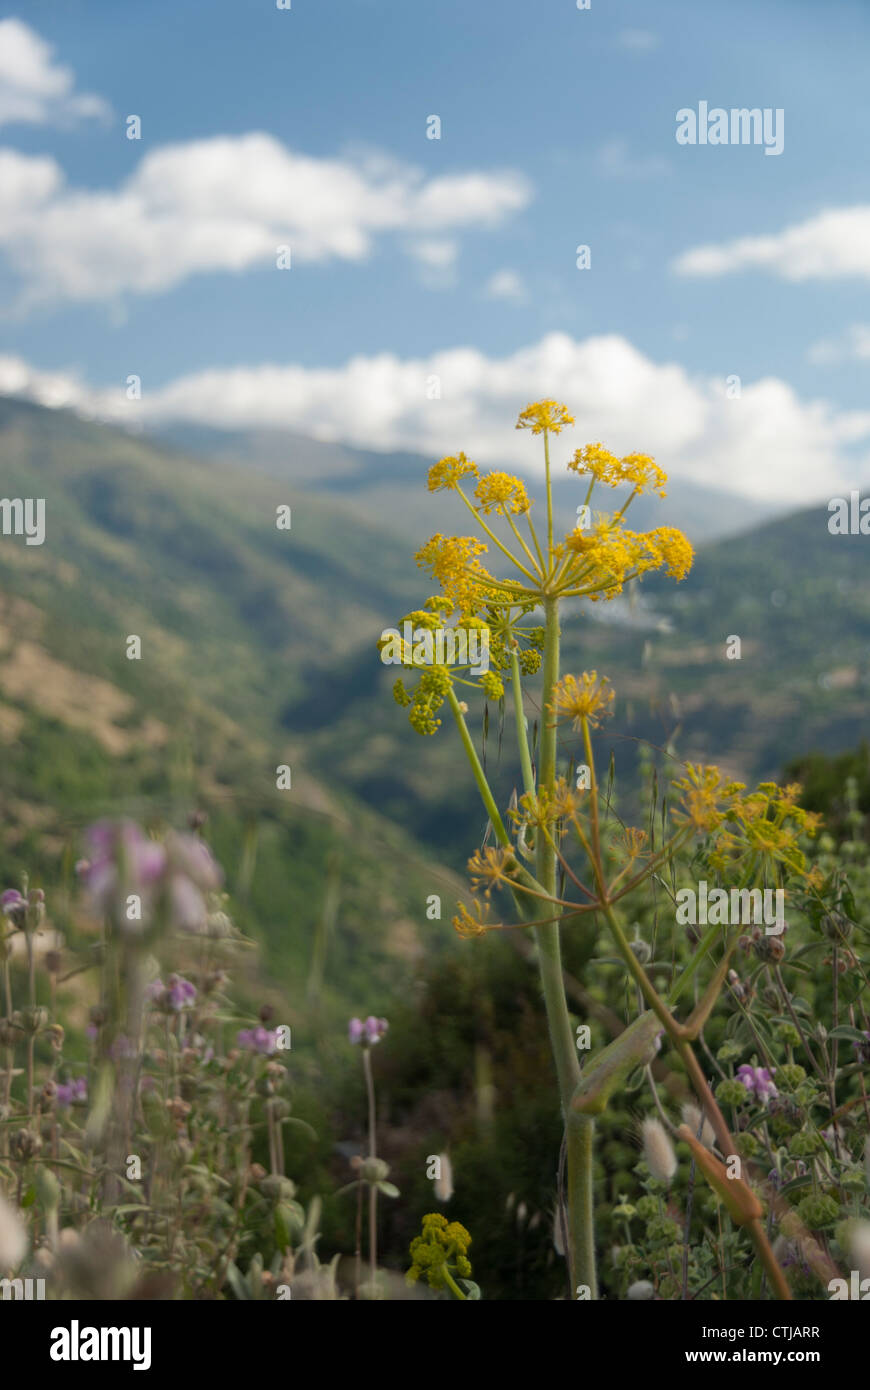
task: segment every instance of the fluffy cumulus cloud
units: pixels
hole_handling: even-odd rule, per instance
[[[474,172],[426,178],[419,170],[370,153],[358,159],[314,158],[291,150],[269,134],[253,133],[159,147],[147,153],[126,181],[113,190],[88,191],[69,188],[55,160],[31,157],[8,149],[0,151],[0,181],[5,191],[0,210],[0,251],[23,279],[28,299],[88,301],[165,291],[197,272],[233,272],[276,262],[279,247],[290,246],[293,261],[362,260],[371,254],[376,238],[387,233],[405,233],[407,249],[419,258],[456,255],[450,234],[471,226],[492,226],[526,206],[532,195],[527,181],[517,173]]]
[[[714,277],[745,270],[760,269],[792,282],[846,278],[870,279],[870,204],[826,211],[771,235],[746,236],[722,243],[693,248],[680,255],[674,262],[674,268],[681,276]]]
[[[71,70],[55,62],[52,47],[17,17],[0,20],[0,124],[18,123],[64,125],[81,119],[107,117],[110,109],[98,95],[76,92],[74,75]]]
[[[480,462],[536,470],[539,454],[528,434],[512,429],[517,413],[531,400],[550,395],[564,401],[576,416],[576,427],[558,438],[556,461],[584,442],[600,441],[617,453],[652,452],[671,475],[784,504],[816,500],[844,487],[865,483],[870,469],[870,412],[843,412],[823,400],[803,401],[786,382],[771,378],[743,384],[739,397],[730,398],[725,381],[691,375],[679,364],[654,362],[617,334],[576,341],[566,334],[554,333],[504,357],[490,357],[473,348],[458,347],[410,361],[388,354],[357,356],[334,368],[277,364],[199,371],[147,394],[140,407],[148,426],[186,419],[229,428],[272,427],[374,449],[409,449],[434,457],[462,449]],[[128,422],[134,409],[121,391],[93,392],[71,375],[40,376],[12,358],[0,363],[0,388],[82,407],[107,418]]]

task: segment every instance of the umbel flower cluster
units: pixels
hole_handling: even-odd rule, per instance
[[[668,1243],[670,1266],[682,1268],[682,1298],[712,1282],[691,1265],[658,1198],[678,1180],[678,1160],[667,1131],[684,1145],[732,1225],[734,1262],[745,1263],[747,1240],[754,1246],[756,1276],[779,1299],[793,1296],[772,1233],[795,1240],[817,1277],[828,1282],[832,1268],[829,1251],[808,1233],[834,1221],[840,1211],[829,1166],[814,1176],[828,1190],[790,1202],[772,1140],[789,1139],[788,1152],[800,1158],[828,1144],[828,1162],[851,1165],[855,1154],[838,1154],[837,1123],[860,1096],[837,1108],[835,1050],[820,1030],[817,1056],[806,1045],[806,1001],[790,997],[781,969],[787,955],[785,918],[758,924],[768,891],[815,923],[832,944],[834,970],[858,968],[839,923],[855,916],[845,889],[808,858],[817,819],[798,804],[799,787],[764,783],[751,791],[711,766],[686,765],[654,816],[659,795],[656,772],[647,829],[624,824],[611,805],[612,775],[602,796],[592,735],[614,711],[614,691],[594,668],[579,675],[560,672],[561,600],[609,601],[652,569],[681,580],[692,565],[692,548],[680,531],[663,526],[642,534],[626,527],[625,515],[634,498],[646,492],[664,495],[666,475],[647,454],[613,455],[596,442],[577,450],[566,465],[586,487],[578,495],[579,525],[561,540],[554,539],[550,446],[574,420],[564,406],[548,399],[526,407],[517,424],[543,440],[547,530],[536,526],[525,483],[504,472],[484,474],[463,453],[440,460],[429,473],[429,490],[457,492],[483,536],[433,537],[416,556],[441,587],[417,618],[487,625],[493,669],[486,682],[473,671],[433,665],[409,640],[406,665],[419,676],[413,691],[399,681],[395,693],[422,734],[436,731],[440,706],[448,704],[489,821],[484,842],[469,859],[471,905],[460,904],[453,925],[462,937],[478,937],[501,925],[525,928],[533,936],[563,1119],[564,1211],[559,1218],[572,1285],[594,1300],[598,1292],[594,1134],[623,1090],[636,1091],[639,1077],[650,1087],[658,1114],[643,1126],[646,1169],[661,1189],[643,1208],[655,1238]],[[560,952],[569,935],[579,956],[620,966],[637,1014],[580,1065]],[[458,684],[474,685],[513,708],[519,781],[506,812],[500,809],[468,728]],[[784,1064],[773,1051],[768,1029],[747,1018],[747,1044],[728,1037],[715,1059],[723,1078],[714,1093],[695,1047],[711,1053],[704,1029],[719,1030],[729,1005],[737,1029],[756,986],[733,967],[740,952],[750,960],[787,1049]],[[678,873],[693,882],[710,875],[718,901],[738,902],[737,916],[704,916],[686,932],[675,915],[672,931],[660,916],[662,891],[677,904]],[[684,1104],[682,1126],[672,1124],[656,1091],[655,1063],[693,1087],[698,1105]],[[450,1271],[439,1252],[448,1234],[431,1219],[412,1249],[415,1273]],[[831,1138],[798,1132],[812,1104],[826,1105]],[[862,1050],[867,1040],[850,997],[850,1017],[833,1031]],[[592,513],[595,486],[628,492],[615,511]],[[650,940],[640,937],[637,918],[648,912],[640,891],[654,898]],[[535,673],[534,726],[528,716],[524,677]],[[791,1056],[797,1045],[803,1046],[819,1086]],[[749,1125],[771,1125],[771,1135],[747,1132],[748,1100],[758,1107]],[[752,1053],[735,1076],[723,1072],[752,1043]],[[834,1020],[847,1001],[845,980],[834,993]],[[620,1206],[626,1223],[641,1215],[641,1201]],[[593,955],[605,930],[616,956]],[[644,1264],[628,1244],[626,1269]],[[503,922],[489,917],[496,899],[506,911]],[[635,917],[634,940],[625,929],[625,908]],[[741,1160],[741,1175],[725,1169],[733,1155]],[[531,627],[536,609],[543,614],[542,628]]]
[[[434,1289],[449,1289],[455,1297],[462,1299],[466,1297],[457,1286],[456,1279],[468,1280],[473,1270],[466,1254],[472,1241],[467,1229],[458,1222],[449,1222],[440,1212],[423,1216],[421,1234],[413,1239],[410,1245],[411,1265],[405,1277],[412,1283],[422,1278]]]
[[[416,554],[417,563],[438,583],[440,592],[402,620],[403,629],[413,636],[401,646],[399,662],[418,677],[412,689],[400,678],[392,688],[397,703],[408,708],[411,725],[422,735],[432,735],[440,726],[439,711],[458,685],[476,689],[493,701],[502,699],[508,675],[533,675],[541,665],[545,628],[529,623],[529,616],[548,602],[571,597],[607,602],[622,593],[628,583],[655,569],[681,581],[692,565],[693,547],[679,530],[665,526],[643,533],[629,529],[624,518],[634,498],[648,491],[664,497],[667,476],[650,456],[635,453],[619,458],[595,442],[575,451],[565,467],[579,479],[578,512],[585,519],[559,541],[554,541],[549,441],[575,422],[564,406],[549,399],[528,406],[519,416],[516,427],[544,437],[546,514],[537,528],[532,515],[534,504],[522,479],[502,471],[482,472],[463,452],[443,458],[429,470],[428,490],[456,492],[474,518],[479,535],[455,536],[434,535]],[[422,637],[450,622],[456,635],[486,634],[490,669],[477,671],[473,662],[439,661]],[[592,511],[594,487],[629,490],[617,510]],[[496,564],[491,572],[480,557],[491,554]],[[501,521],[501,536],[494,528]]]

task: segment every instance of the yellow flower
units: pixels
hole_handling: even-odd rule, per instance
[[[583,798],[570,786],[565,778],[557,778],[553,789],[552,802],[553,811],[558,819],[570,818],[577,814],[581,806]]]
[[[491,472],[480,479],[474,492],[485,514],[495,510],[503,516],[508,512],[516,514],[528,512],[531,505],[525,486],[517,477],[503,472]]]
[[[574,424],[574,417],[569,414],[565,406],[550,398],[530,405],[518,416],[517,429],[530,428],[534,434],[539,434],[546,430],[558,435],[565,426]]]
[[[458,486],[463,477],[470,475],[478,476],[477,466],[461,452],[456,456],[446,456],[430,468],[428,476],[428,491],[433,492],[444,490],[455,490]]]
[[[429,568],[434,578],[440,583],[445,595],[464,616],[484,606],[491,577],[476,558],[487,551],[487,545],[473,537],[444,537],[439,534],[430,539],[415,556],[418,566]]]
[[[409,1247],[412,1262],[405,1279],[412,1283],[424,1278],[433,1289],[443,1289],[455,1283],[453,1275],[466,1280],[470,1279],[472,1269],[467,1253],[472,1240],[466,1228],[457,1222],[449,1222],[440,1212],[424,1216],[422,1220],[422,1234],[412,1240]]]
[[[634,532],[625,527],[620,520],[614,521],[606,516],[600,518],[592,529],[577,528],[566,537],[566,548],[578,555],[581,565],[568,572],[567,582],[572,588],[579,584],[592,601],[611,599],[620,593],[626,580],[660,567],[680,581],[692,565],[693,549],[683,534],[674,528],[662,527],[647,533]]]
[[[476,914],[474,916],[461,901],[457,903],[457,913],[452,919],[452,925],[458,935],[464,938],[470,938],[484,935],[492,926],[484,920],[486,913],[477,900],[472,903]]]
[[[660,527],[649,533],[651,543],[657,550],[660,557],[659,564],[665,568],[666,573],[680,581],[684,578],[691,568],[694,556],[693,546],[679,529],[669,527]]]
[[[625,827],[620,838],[619,846],[627,856],[629,862],[633,862],[637,857],[645,856],[649,853],[646,849],[648,838],[648,833],[641,828]]]
[[[675,789],[683,793],[680,799],[683,811],[674,811],[675,822],[691,824],[698,831],[709,831],[717,828],[724,819],[724,810],[720,809],[725,792],[719,767],[687,764],[687,777],[674,783]]]
[[[568,468],[580,474],[589,474],[597,481],[612,487],[617,487],[623,484],[630,484],[639,495],[648,489],[653,491],[660,497],[664,497],[667,476],[651,457],[640,454],[630,454],[620,459],[608,451],[599,443],[587,445],[576,451],[572,459],[568,464]]]
[[[467,867],[473,889],[476,893],[484,889],[487,899],[495,886],[504,883],[509,883],[518,866],[516,858],[512,851],[503,847],[496,848],[488,847],[478,851],[469,859]]]
[[[571,718],[575,729],[580,729],[584,720],[592,727],[598,727],[600,720],[612,712],[614,694],[607,677],[598,677],[597,672],[593,671],[582,675],[579,679],[573,675],[565,675],[553,688],[553,703],[550,708],[555,717]]]

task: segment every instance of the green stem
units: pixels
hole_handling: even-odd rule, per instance
[[[598,1295],[596,1271],[593,1176],[595,1121],[591,1116],[572,1114],[566,1122],[566,1155],[569,1231],[574,1247],[574,1281],[572,1287],[576,1293],[578,1285],[585,1284],[589,1287],[590,1299],[596,1299]]]
[[[447,699],[457,725],[466,755],[471,766],[480,795],[488,814],[498,841],[505,848],[510,847],[510,839],[504,825],[476,751],[457,697],[451,685],[447,693]]]
[[[443,1269],[444,1278],[455,1298],[463,1301],[467,1301],[467,1297],[458,1286],[453,1279],[445,1262]]]
[[[535,789],[534,777],[530,756],[523,704],[523,698],[518,657],[516,651],[511,652],[511,675],[517,737],[524,789],[526,793],[534,795]]]
[[[544,444],[547,505],[548,540],[548,560],[552,566],[553,554],[553,511],[548,432],[545,428],[543,432]]]
[[[365,1046],[362,1050],[368,1102],[369,1154],[370,1159],[376,1158],[376,1113],[374,1085],[369,1046]],[[377,1185],[372,1180],[369,1184],[369,1246],[371,1279],[374,1287],[377,1277]]]
[[[535,927],[540,974],[566,1132],[569,1262],[572,1286],[588,1285],[592,1299],[597,1296],[594,1239],[592,1141],[595,1126],[576,1122],[571,1112],[571,1100],[581,1075],[564,989],[559,922]],[[556,775],[557,726],[549,708],[559,676],[559,620],[557,599],[550,597],[544,600],[545,634],[543,665],[542,718],[538,789],[552,792]],[[536,878],[546,892],[555,899],[557,865],[555,848],[542,833],[538,835],[536,854]],[[548,520],[552,527],[551,510],[548,506]],[[548,503],[550,496],[548,471]]]
[[[476,519],[481,528],[511,563],[535,585],[538,581],[534,573],[525,567],[501,541],[495,533],[483,519],[480,509],[475,507],[464,493],[461,488],[457,486],[456,491]]]

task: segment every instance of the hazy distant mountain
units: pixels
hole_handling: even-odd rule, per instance
[[[348,505],[416,542],[448,527],[467,530],[468,514],[461,503],[442,494],[435,504],[424,485],[432,459],[408,452],[383,453],[313,440],[292,433],[274,430],[228,431],[197,425],[178,425],[159,431],[157,437],[186,452],[256,468],[295,487],[340,495]],[[752,502],[725,490],[712,489],[682,479],[669,482],[667,500],[644,496],[633,503],[630,523],[639,530],[666,523],[682,528],[695,544],[748,530],[761,521],[788,511],[785,504]],[[576,525],[576,507],[583,499],[579,482],[554,466],[554,507],[562,532]],[[542,483],[527,479],[530,495],[541,501]]]
[[[0,865],[8,883],[38,853],[73,854],[74,829],[105,810],[175,819],[200,802],[210,810],[213,837],[250,923],[263,926],[273,967],[305,982],[329,864],[345,886],[330,951],[343,990],[397,987],[403,963],[429,940],[443,944],[451,933],[426,927],[425,896],[443,891],[448,917],[458,883],[436,860],[460,865],[486,824],[449,724],[434,738],[419,738],[390,696],[395,672],[377,660],[376,638],[430,592],[412,557],[424,537],[453,528],[444,495],[427,495],[423,459],[369,454],[273,434],[236,436],[197,430],[172,447],[13,400],[0,401],[0,463],[3,495],[46,497],[46,544],[29,548],[20,537],[0,537],[0,781],[7,815]],[[564,669],[606,671],[618,692],[615,714],[602,736],[603,752],[615,751],[618,777],[631,781],[638,738],[674,743],[679,756],[715,761],[743,779],[779,774],[788,759],[815,747],[852,748],[866,732],[870,669],[870,576],[862,537],[830,536],[823,504],[701,547],[693,574],[681,585],[653,579],[618,606],[603,605],[564,615]],[[506,800],[517,778],[509,728],[478,700],[469,718],[499,795]],[[293,766],[292,795],[275,791],[276,765]],[[276,507],[292,506],[291,531],[276,529]],[[126,659],[129,635],[142,637],[142,660]],[[726,640],[740,637],[740,660],[726,658]],[[666,503],[661,520],[681,519]]]

